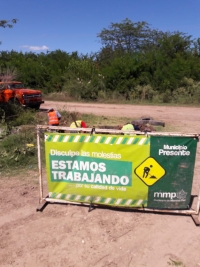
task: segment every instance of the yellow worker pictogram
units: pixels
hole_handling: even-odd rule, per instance
[[[149,157],[136,168],[135,171],[136,175],[147,185],[150,186],[154,184],[159,180],[165,175],[165,170],[154,158],[150,157]]]

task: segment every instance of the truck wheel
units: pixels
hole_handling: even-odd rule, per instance
[[[36,105],[33,107],[37,110],[41,109],[40,108],[40,104]]]
[[[20,106],[20,103],[18,99],[16,98],[11,99],[9,100],[9,104],[13,105]]]
[[[154,120],[150,120],[146,119],[148,120],[142,119],[138,120],[135,120],[130,123],[135,124],[140,124],[144,125],[147,124],[156,126],[160,126],[165,127],[165,122],[158,121]]]

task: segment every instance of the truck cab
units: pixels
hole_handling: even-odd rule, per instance
[[[0,103],[8,103],[20,105],[24,107],[28,107],[32,108],[39,109],[41,104],[45,102],[42,99],[42,94],[40,90],[26,89],[22,82],[16,81],[11,81],[9,82],[0,82]]]

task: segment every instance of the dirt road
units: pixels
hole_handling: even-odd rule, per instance
[[[73,111],[77,112],[90,114],[91,113],[95,115],[102,116],[108,116],[123,117],[135,119],[139,118],[143,116],[151,116],[154,120],[158,120],[165,121],[166,125],[170,125],[178,131],[189,132],[200,132],[200,124],[199,126],[200,118],[200,107],[181,107],[159,106],[135,105],[128,105],[106,104],[89,103],[87,104],[83,103],[67,102],[61,102],[45,101],[41,108],[48,109],[52,107],[61,110],[67,110],[71,112]]]
[[[200,267],[200,227],[196,227],[190,216],[168,215],[150,213],[113,210],[98,208],[88,213],[88,207],[81,207],[73,205],[67,205],[49,204],[42,213],[36,211],[39,193],[37,171],[33,171],[31,167],[24,176],[16,174],[11,177],[0,176],[1,199],[0,210],[0,267],[12,266],[33,267],[49,267],[53,266],[66,267],[162,267],[176,266]],[[155,119],[164,121],[183,133],[200,132],[200,108],[174,107],[115,105],[67,103],[62,103],[46,101],[42,108],[54,107],[55,108],[107,116],[115,116],[135,118],[148,115]],[[194,176],[193,195],[197,194],[200,183],[200,148],[198,144],[198,147]],[[45,190],[47,191],[45,181]]]

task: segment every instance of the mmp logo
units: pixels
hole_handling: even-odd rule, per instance
[[[182,190],[178,192],[154,192],[154,198],[168,199],[172,200],[176,198],[179,200],[185,200],[186,198],[187,192],[186,192],[183,190]]]

